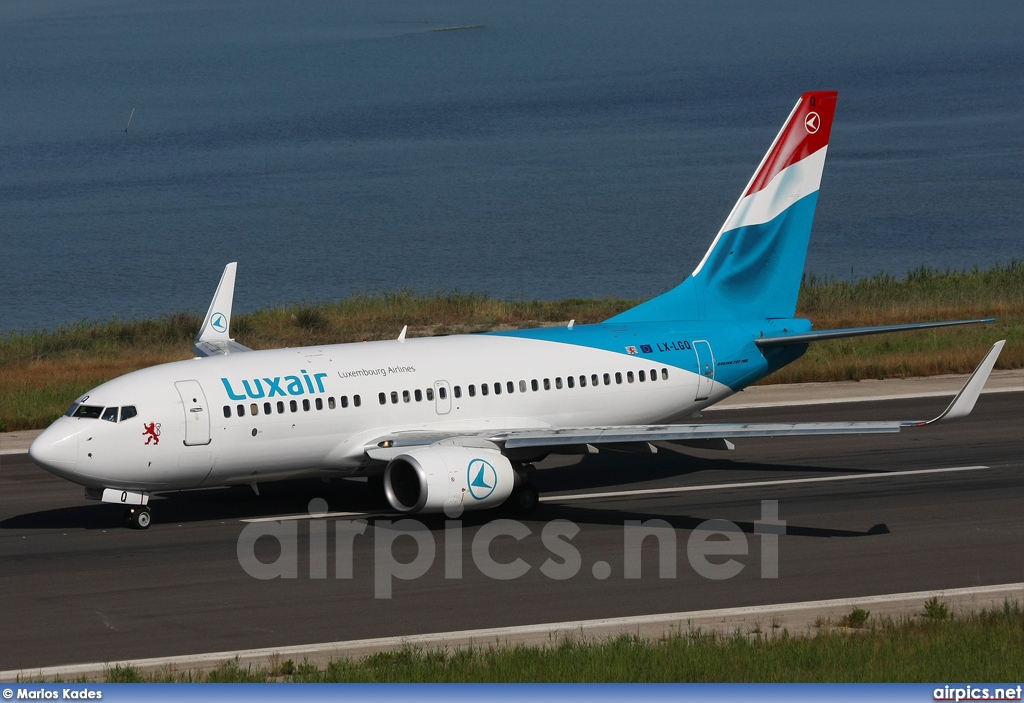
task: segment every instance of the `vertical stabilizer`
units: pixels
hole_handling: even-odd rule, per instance
[[[773,318],[788,318],[794,315],[837,98],[836,91],[806,92],[799,100],[702,260],[690,276],[674,289],[610,319],[622,322],[692,319],[725,320]]]
[[[197,356],[208,356],[251,350],[230,339],[230,329],[237,262],[232,262],[226,265],[200,331],[194,342],[193,351]]]

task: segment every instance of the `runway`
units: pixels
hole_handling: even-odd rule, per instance
[[[0,457],[0,670],[100,661],[638,615],[1020,582],[1024,569],[1024,392],[984,394],[973,414],[963,421],[886,436],[745,440],[732,452],[665,449],[653,456],[612,453],[545,461],[534,479],[546,500],[523,524],[525,537],[497,536],[489,545],[491,561],[530,567],[523,575],[503,581],[485,575],[487,561],[474,556],[474,539],[499,515],[466,514],[461,529],[446,529],[444,517],[420,518],[437,552],[431,566],[418,579],[391,581],[391,598],[378,598],[382,544],[401,562],[414,561],[418,543],[381,522],[397,516],[370,517],[365,533],[353,539],[352,578],[336,578],[335,527],[359,515],[294,520],[298,546],[296,578],[260,580],[248,575],[239,562],[239,538],[245,528],[285,523],[245,521],[278,516],[307,516],[310,499],[324,498],[331,513],[360,513],[368,507],[366,485],[356,481],[264,483],[259,498],[247,488],[190,491],[153,499],[154,526],[142,533],[120,527],[121,509],[84,500],[80,488],[51,476],[20,455]],[[941,397],[892,401],[707,412],[707,421],[931,418],[949,402]],[[746,550],[707,559],[717,565],[731,558],[743,567],[733,578],[707,579],[692,565],[688,543],[699,524],[711,519],[731,521]],[[657,541],[645,542],[639,578],[626,578],[625,521],[664,520],[675,529],[675,573],[660,577]],[[768,548],[763,501],[775,501],[786,531],[778,540],[778,578],[764,578],[763,552]],[[567,579],[563,548],[541,534],[553,520],[567,520],[580,530],[569,541],[579,555],[579,568]],[[255,544],[261,561],[274,562],[279,548],[265,536]],[[314,535],[311,561],[310,534],[327,523],[325,552]],[[324,579],[319,577],[320,553],[326,553]],[[445,578],[454,575],[453,561],[461,562],[461,578]]]

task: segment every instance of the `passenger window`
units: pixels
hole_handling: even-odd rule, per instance
[[[470,397],[475,397],[476,393],[476,388],[474,384],[470,384],[468,387],[468,393]]]
[[[519,382],[519,388],[520,392],[526,392],[527,388],[527,384],[526,381],[521,379]],[[536,381],[534,381],[534,384],[536,384]],[[533,389],[536,390],[536,388]]]
[[[616,372],[615,375],[615,380],[616,384],[620,384],[624,381],[622,381],[622,376],[621,372]]]
[[[515,390],[515,386],[514,382],[510,381],[507,381],[506,385],[508,393],[512,394]]]
[[[231,416],[231,410],[230,406],[225,405],[223,408],[224,417],[226,418],[230,418]]]
[[[432,388],[427,388],[425,392],[426,392],[426,398],[429,402],[434,400],[434,392]]]
[[[285,406],[283,401],[277,401],[277,412],[282,415],[285,411]]]
[[[298,411],[298,405],[296,400],[293,400],[289,401],[289,407],[291,412],[294,413]]]
[[[409,391],[407,390],[403,390],[402,393],[402,398],[404,403],[408,403],[411,402],[411,395]]]
[[[317,397],[316,399],[315,397],[315,406],[317,410],[322,410],[323,408],[323,401],[321,397]]]
[[[610,374],[604,372],[603,377],[604,385],[610,385],[611,381]]]
[[[423,399],[423,395],[421,390],[419,389],[415,389],[414,393],[415,399],[418,402],[422,402]]]
[[[328,397],[328,407],[332,410],[336,408],[336,403],[334,397],[332,396],[333,397]]]
[[[626,376],[628,384],[629,383],[634,383],[634,374],[632,371],[628,371]]]
[[[237,404],[236,410],[237,416],[242,417],[245,415],[245,410],[244,405],[239,404],[238,406]]]
[[[493,388],[494,386],[494,391],[495,395],[500,395],[502,391],[501,390],[501,386],[500,382],[495,382]]]
[[[650,373],[650,379],[652,382],[657,380],[657,371],[656,369],[652,369]]]
[[[579,385],[582,389],[582,387],[586,387],[587,383],[587,380],[585,375],[580,375],[579,378]]]
[[[575,377],[571,376],[568,376],[566,380],[567,384],[567,387],[571,389],[575,387]]]
[[[443,386],[442,386],[438,388],[438,395],[439,399],[443,400],[447,398],[447,389]]]
[[[483,396],[487,396],[489,392],[489,386],[485,383],[486,384],[481,384],[481,393]]]
[[[461,398],[462,394],[461,387],[457,385],[453,387],[453,392],[454,396],[456,399]]]
[[[353,396],[353,405],[358,408],[361,404],[361,399],[359,394]]]
[[[308,399],[303,399],[302,403],[303,409],[303,410],[308,412],[310,409],[310,403]]]
[[[398,395],[397,391],[392,391],[390,395],[391,395],[391,400],[392,404],[397,404],[398,402]]]
[[[126,420],[137,416],[137,411],[135,406],[121,406],[121,422]]]
[[[348,397],[346,396],[341,396],[340,399],[340,404],[342,408],[347,408],[349,403],[348,401]]]
[[[668,379],[668,369],[663,367],[662,372],[662,377],[663,381]]]
[[[599,385],[599,378],[597,374],[592,374],[591,377],[591,385],[595,387]]]
[[[551,390],[551,384],[550,379],[546,378],[544,379],[543,380],[543,384],[544,390]]]
[[[379,401],[380,405],[385,405],[387,401],[386,399],[386,395],[384,392],[380,392],[382,393],[379,393]]]
[[[646,381],[646,377],[645,372],[644,370],[640,370],[638,373],[638,378],[639,382],[644,382]]]
[[[534,392],[539,390],[539,385],[537,380],[533,379],[532,381],[531,379],[531,388]]]
[[[558,389],[562,389],[563,385],[562,378],[560,377],[556,377],[555,382],[555,388]]]
[[[256,417],[259,413],[259,409],[257,403],[252,403],[250,406],[250,414]]]
[[[265,402],[264,405],[264,414],[268,415],[272,414],[272,406],[270,402]]]

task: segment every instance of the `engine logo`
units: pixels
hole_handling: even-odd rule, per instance
[[[475,500],[484,500],[494,492],[497,484],[497,473],[493,465],[482,459],[477,458],[471,460],[467,468],[467,482],[470,494]]]

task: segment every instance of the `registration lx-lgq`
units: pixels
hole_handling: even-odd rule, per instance
[[[527,478],[531,464],[552,453],[592,452],[600,448],[645,452],[655,441],[728,449],[735,438],[893,432],[963,417],[971,411],[1004,343],[996,343],[946,411],[931,421],[737,424],[677,424],[800,357],[814,341],[982,321],[945,321],[838,330],[813,330],[809,319],[793,318],[836,104],[836,92],[810,92],[801,97],[701,261],[680,286],[599,324],[431,338],[393,340],[306,348],[253,351],[233,341],[229,334],[236,265],[227,265],[195,344],[196,359],[165,364],[117,377],[82,396],[30,446],[31,458],[50,472],[85,486],[86,497],[128,505],[129,523],[140,529],[150,525],[149,498],[153,492],[262,482],[299,477],[381,476],[387,500],[396,511],[456,513],[508,504],[521,511],[531,510],[539,496]]]

